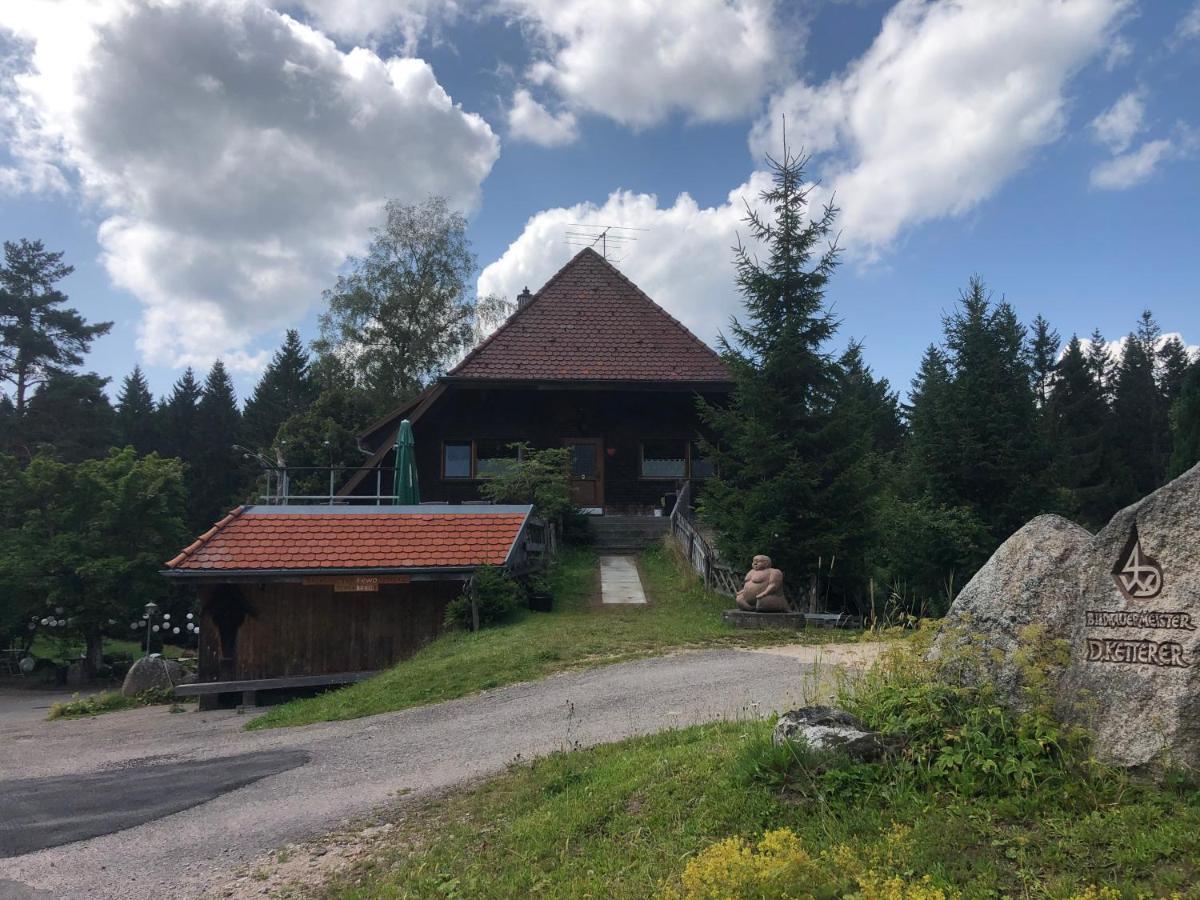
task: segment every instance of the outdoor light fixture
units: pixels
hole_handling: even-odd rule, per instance
[[[150,654],[151,618],[159,609],[157,604],[152,601],[144,605],[145,611],[143,617],[146,623],[145,649],[145,653],[148,658]],[[159,630],[158,626],[153,626],[153,631],[157,632]]]

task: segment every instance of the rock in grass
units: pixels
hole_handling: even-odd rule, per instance
[[[955,600],[931,655],[944,661],[964,647],[979,649],[969,666],[997,686],[1002,702],[1020,708],[1031,677],[1041,679],[1060,719],[1088,727],[1094,735],[1094,752],[1103,762],[1157,772],[1168,767],[1200,768],[1200,469],[1199,465],[1114,516],[1095,537],[1059,517],[1039,516],[1006,541]]]
[[[815,751],[842,753],[857,761],[868,762],[877,760],[903,747],[905,740],[902,736],[885,734],[868,729],[859,719],[844,710],[825,706],[812,706],[791,711],[780,716],[773,733],[772,741],[777,747],[787,743],[800,743]]]
[[[174,660],[145,657],[134,662],[125,676],[121,691],[125,697],[134,697],[150,690],[170,691],[178,684],[184,683],[186,674],[184,667]]]
[[[1022,668],[1027,664],[1021,649],[1030,639],[1032,626],[1051,638],[1065,636],[1079,601],[1079,566],[1091,542],[1091,532],[1057,515],[1040,515],[1006,540],[959,594],[948,613],[930,655],[938,659],[960,654],[964,664],[953,666],[960,679],[971,683],[985,677],[995,685],[1003,699],[1016,708],[1022,705]]]

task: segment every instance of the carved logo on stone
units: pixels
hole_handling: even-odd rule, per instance
[[[1163,574],[1160,564],[1142,550],[1136,525],[1135,524],[1123,551],[1113,570],[1114,580],[1123,595],[1130,600],[1146,600],[1155,598],[1161,593],[1163,586]]]

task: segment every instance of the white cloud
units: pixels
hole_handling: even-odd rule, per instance
[[[1134,49],[1132,44],[1126,37],[1119,36],[1111,42],[1105,57],[1105,68],[1109,71],[1114,70],[1132,57]]]
[[[1159,139],[1145,142],[1136,150],[1121,154],[1094,167],[1090,176],[1091,183],[1094,187],[1111,190],[1127,189],[1143,182],[1151,177],[1160,163],[1175,156],[1176,148],[1170,139]]]
[[[772,0],[638,0],[630,3],[598,2],[591,0],[500,0],[500,6],[530,26],[544,49],[527,74],[531,82],[553,88],[573,109],[601,114],[623,124],[639,127],[651,126],[677,111],[698,121],[726,120],[753,115],[780,62],[780,39],[772,21]]]
[[[700,207],[688,194],[680,194],[670,206],[660,206],[655,195],[620,191],[612,193],[603,204],[584,203],[546,210],[530,218],[521,234],[498,260],[485,268],[478,279],[478,293],[514,297],[526,286],[535,291],[579,249],[565,240],[570,225],[595,226],[612,223],[649,230],[635,233],[637,241],[608,254],[619,268],[658,303],[709,343],[727,325],[730,315],[740,311],[731,251],[742,225],[746,200],[757,207],[759,192],[770,183],[768,174],[755,173],[748,182],[730,192],[726,203],[713,207]]]
[[[1200,38],[1200,2],[1196,2],[1180,20],[1175,30],[1174,38],[1178,42]]]
[[[1167,332],[1159,336],[1155,343],[1155,351],[1161,351],[1166,344],[1173,339],[1177,340],[1184,345],[1189,357],[1193,360],[1200,359],[1200,346],[1187,344],[1180,332]],[[1129,339],[1127,335],[1118,339],[1105,342],[1103,346],[1107,355],[1114,364],[1119,364],[1123,356],[1125,347]],[[1083,337],[1080,341],[1084,354],[1088,353],[1093,345],[1092,340]],[[1065,346],[1060,349],[1059,359],[1065,354],[1066,350]]]
[[[435,37],[443,24],[450,24],[460,15],[460,8],[456,0],[292,0],[296,6],[309,14],[314,24],[326,33],[351,40],[366,40],[398,35],[403,41],[405,56],[414,54],[422,38]]]
[[[262,362],[247,350],[255,336],[294,321],[317,298],[347,254],[360,250],[387,197],[416,201],[431,193],[445,194],[459,208],[470,208],[498,154],[498,142],[486,122],[454,105],[426,63],[417,59],[382,59],[365,48],[343,53],[321,33],[249,0],[105,0],[0,4],[0,27],[14,31],[31,49],[27,70],[9,82],[9,149],[19,164],[4,180],[11,187],[66,187],[70,182],[104,217],[98,233],[104,266],[115,283],[146,304],[138,346],[151,364],[202,364],[220,353],[244,369]],[[52,162],[58,183],[45,170]]]
[[[508,124],[511,135],[515,138],[532,142],[547,147],[563,146],[574,142],[578,137],[576,116],[568,110],[553,115],[525,89],[519,89],[514,93],[513,101],[508,113]]]
[[[819,161],[824,183],[836,190],[848,247],[874,252],[892,242],[905,227],[928,220],[965,214],[1028,163],[1037,149],[1059,138],[1066,123],[1065,87],[1075,72],[1110,46],[1113,29],[1128,0],[1011,0],[1001,3],[984,0],[902,0],[888,13],[872,46],[842,74],[816,87],[799,81],[774,97],[750,138],[755,153],[778,152],[782,142],[780,115],[785,114],[790,145],[828,155]]]
[[[1095,138],[1116,154],[1126,152],[1134,139],[1143,129],[1145,107],[1143,95],[1140,91],[1130,91],[1117,100],[1113,105],[1092,120],[1091,125]]]

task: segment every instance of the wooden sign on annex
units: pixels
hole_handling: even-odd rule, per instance
[[[305,576],[303,583],[307,585],[332,585],[335,593],[354,592],[378,592],[380,585],[397,584],[408,584],[411,580],[411,576],[404,573],[376,575],[318,576]]]

